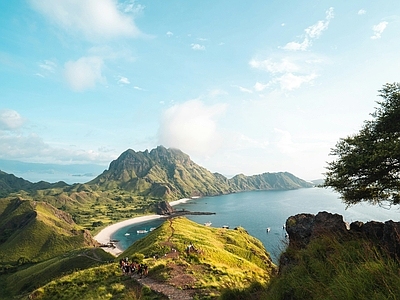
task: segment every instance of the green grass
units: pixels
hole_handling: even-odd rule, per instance
[[[235,287],[248,288],[255,282],[263,285],[268,283],[272,275],[276,271],[276,267],[260,241],[250,236],[242,227],[235,230],[228,230],[220,228],[213,228],[200,225],[185,218],[173,218],[171,224],[168,220],[151,233],[128,248],[120,257],[131,257],[141,252],[147,258],[146,262],[150,267],[150,275],[169,284],[174,284],[174,271],[178,270],[180,274],[187,274],[192,280],[190,287],[199,291],[202,295],[214,293],[218,295],[221,289]],[[198,251],[188,254],[184,251],[191,242]],[[180,256],[169,258],[172,247],[178,251]],[[154,259],[156,255],[161,258]]]
[[[51,300],[89,299],[108,299],[119,300],[138,299],[147,300],[166,299],[146,288],[140,286],[128,276],[122,275],[117,263],[112,263],[75,272],[52,281],[44,286],[37,289],[31,293],[31,299]]]
[[[18,261],[24,261],[39,262],[72,250],[86,246],[85,236],[81,228],[74,223],[69,215],[44,202],[36,202],[29,200],[12,200],[8,201],[1,199],[7,203],[2,215],[5,215],[0,224],[0,235],[2,242],[0,245],[0,263],[7,264],[14,264]]]
[[[267,294],[268,299],[313,299],[400,299],[400,284],[399,261],[389,256],[386,252],[379,249],[370,242],[362,239],[350,240],[341,242],[331,237],[325,237],[311,242],[306,249],[297,251],[287,250],[286,255],[296,263],[287,267],[280,276],[273,279]]]
[[[114,260],[114,257],[100,248],[83,249],[75,250],[39,263],[33,264],[26,264],[18,267],[13,273],[2,275],[1,280],[0,280],[3,284],[0,293],[0,299],[23,294],[33,290],[61,276],[75,271],[92,267],[107,263]]]

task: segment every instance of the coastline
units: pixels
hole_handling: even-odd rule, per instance
[[[108,226],[101,230],[94,238],[98,242],[101,244],[105,244],[109,243],[113,234],[120,229],[124,227],[138,223],[154,220],[155,219],[163,218],[166,216],[159,215],[153,214],[155,215],[149,215],[137,217],[119,222]],[[105,251],[115,256],[117,256],[124,251],[118,247],[118,243],[116,243],[114,248],[107,247],[103,247],[104,251]],[[183,198],[178,200],[170,202],[168,203],[172,206],[180,204],[185,203],[190,200],[194,200],[191,198]]]

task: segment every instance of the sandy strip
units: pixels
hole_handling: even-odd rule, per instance
[[[146,215],[148,216],[143,216],[130,219],[113,224],[101,230],[94,238],[95,240],[101,244],[106,244],[110,242],[111,237],[115,232],[124,227],[138,223],[139,223],[156,219],[162,218],[164,216],[158,215]],[[118,247],[118,243],[115,243],[116,247],[115,248],[111,248],[103,247],[104,250],[116,256],[117,256],[124,251]]]
[[[184,198],[174,201],[169,202],[170,205],[172,206],[177,205],[183,203],[185,203],[191,200],[194,200],[191,198]]]
[[[160,215],[149,215],[145,216],[137,217],[116,223],[108,226],[101,230],[94,238],[98,242],[101,244],[106,244],[110,242],[111,237],[115,232],[124,227],[130,225],[165,217]],[[102,247],[105,251],[117,256],[124,251],[118,247],[118,243],[115,243],[116,248],[112,248]],[[172,206],[187,202],[194,199],[188,198],[185,198],[174,201],[168,203]]]

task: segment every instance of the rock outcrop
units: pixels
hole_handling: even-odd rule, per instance
[[[166,201],[159,201],[155,206],[155,212],[159,215],[171,215],[174,211],[174,210],[170,204]]]
[[[391,220],[383,223],[381,222],[372,221],[365,223],[358,221],[354,222],[349,225],[343,220],[343,216],[326,212],[320,212],[316,215],[310,214],[299,214],[289,217],[286,222],[286,228],[289,238],[289,246],[293,249],[298,249],[305,248],[311,240],[320,236],[330,236],[338,238],[353,238],[360,237],[365,238],[373,242],[379,247],[388,251],[393,257],[400,258],[400,222],[395,222]],[[285,264],[285,258],[283,254],[281,263]]]

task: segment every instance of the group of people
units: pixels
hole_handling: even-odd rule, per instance
[[[133,261],[130,263],[128,258],[127,257],[124,259],[120,259],[120,267],[124,275],[129,275],[133,276],[136,272],[142,279],[143,276],[147,276],[148,274],[148,267],[146,264],[138,263]]]

